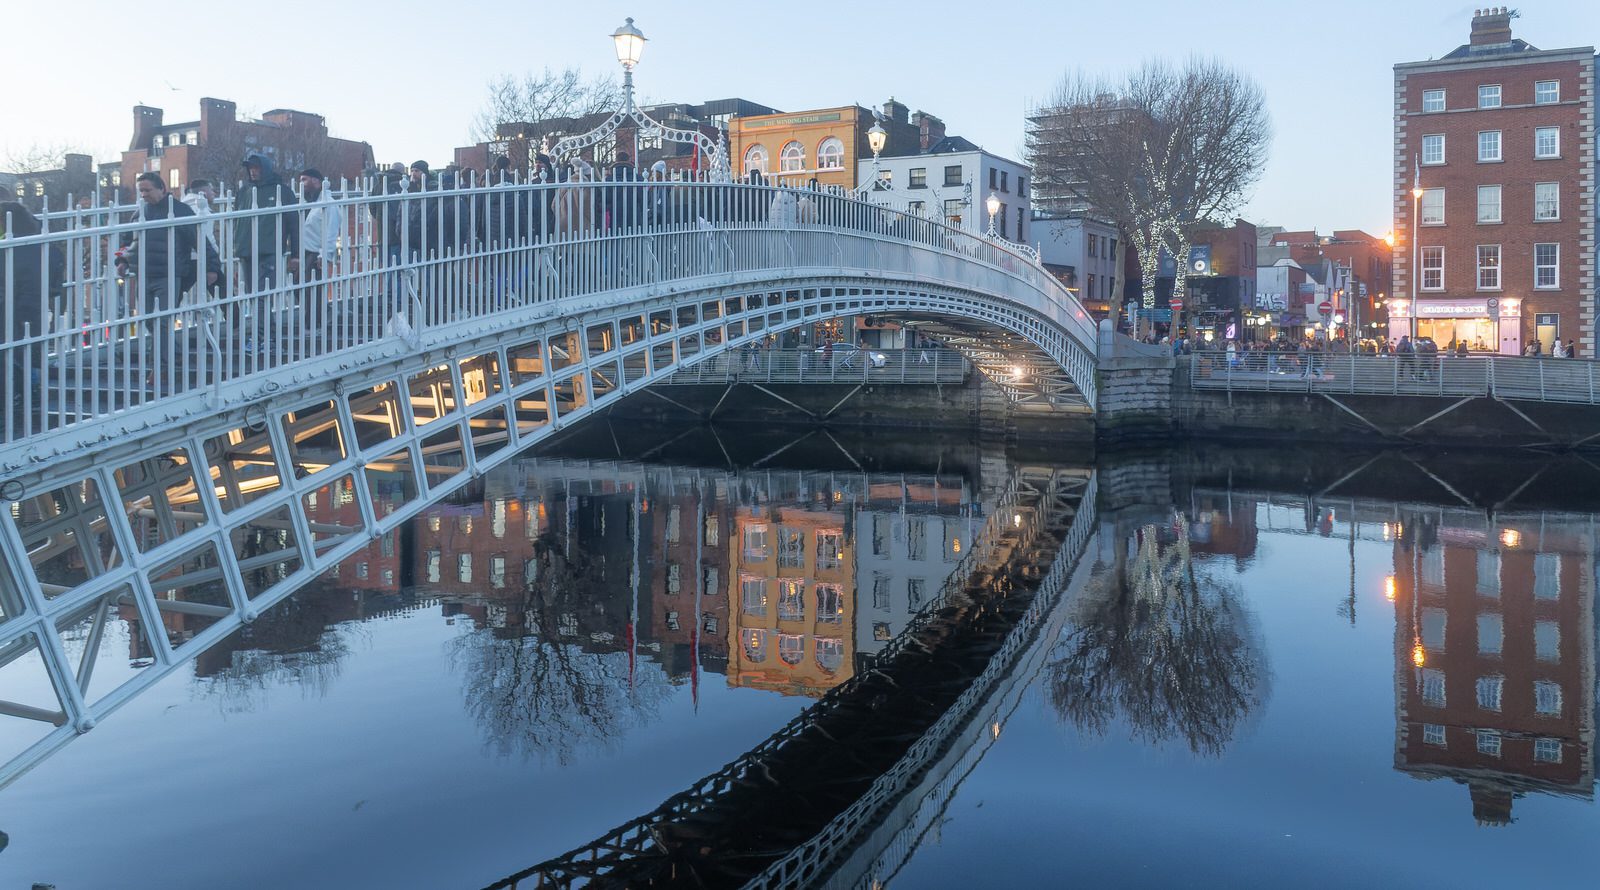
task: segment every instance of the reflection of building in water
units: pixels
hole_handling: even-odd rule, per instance
[[[1235,497],[1228,494],[1207,494],[1196,491],[1192,497],[1193,505],[1190,511],[1189,533],[1191,552],[1198,557],[1205,555],[1226,555],[1234,558],[1236,568],[1243,568],[1256,554],[1259,535],[1257,517],[1260,501],[1246,496]]]
[[[854,506],[833,504],[829,490],[818,490],[816,503],[803,506],[771,503],[740,506],[734,510],[729,572],[733,586],[730,597],[728,684],[746,686],[816,696],[847,679],[853,673],[854,643],[850,630],[854,622],[855,547],[847,520]]]
[[[1474,814],[1480,824],[1497,825],[1511,822],[1514,797],[1532,791],[1592,798],[1594,777],[1594,546],[1587,516],[1564,521],[1548,514],[1484,527],[1480,516],[1465,514],[1459,523],[1445,512],[1405,514],[1396,527],[1393,578],[1386,583],[1396,606],[1397,769],[1420,778],[1450,778],[1469,786]]]
[[[642,639],[659,647],[660,657],[670,677],[693,675],[698,665],[722,672],[727,658],[729,536],[733,514],[725,498],[717,494],[715,482],[708,482],[709,490],[659,495],[642,503],[642,524],[646,537],[646,554],[641,564],[646,573],[642,610],[648,618],[640,633]]]
[[[399,544],[400,531],[392,528],[360,551],[345,558],[322,576],[323,580],[348,590],[368,590],[398,593],[402,585],[403,560]],[[306,512],[311,525],[348,529],[364,528],[359,505],[349,478],[345,478],[306,494]],[[380,518],[393,510],[392,501],[386,500],[380,495],[374,496],[374,509]]]
[[[963,494],[959,489],[908,485],[897,509],[880,509],[875,506],[886,498],[874,498],[874,508],[858,512],[855,524],[861,539],[857,549],[855,586],[859,593],[856,614],[855,636],[857,653],[873,654],[881,650],[939,591],[972,539],[981,520],[959,514]]]

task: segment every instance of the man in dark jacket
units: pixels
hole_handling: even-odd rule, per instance
[[[120,276],[132,271],[137,277],[144,313],[151,313],[177,304],[181,295],[194,285],[198,276],[196,257],[197,244],[204,244],[207,287],[217,282],[220,265],[219,259],[209,240],[201,241],[196,224],[176,223],[170,225],[153,227],[124,235],[121,242],[124,250],[118,252],[116,264]],[[140,200],[139,221],[195,219],[194,211],[170,193],[160,174],[146,171],[137,178],[136,187]]]
[[[282,282],[278,272],[279,260],[287,255],[287,273],[292,274],[298,272],[299,236],[299,216],[294,211],[277,214],[246,215],[236,220],[234,236],[235,254],[243,263],[246,288],[254,290]],[[290,187],[284,183],[266,155],[252,152],[242,163],[247,177],[238,194],[235,211],[295,205],[297,199]]]

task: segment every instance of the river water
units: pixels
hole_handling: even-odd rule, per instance
[[[867,837],[894,837],[881,856],[837,879],[903,886],[1593,886],[1594,880],[1596,553],[1600,471],[1585,461],[1201,448],[1133,455],[1014,451],[956,438],[594,428],[501,468],[344,562],[231,638],[158,683],[0,791],[0,887],[477,887],[587,844],[722,768],[859,673],[971,566],[964,558],[1038,478],[1093,479],[1093,505],[1071,502],[1057,516],[1093,522],[1063,589],[976,732],[958,731],[919,796]],[[103,644],[110,684],[145,663],[137,628],[116,621]],[[0,716],[0,758],[30,741],[28,722]],[[323,507],[335,516],[346,493],[328,488]]]

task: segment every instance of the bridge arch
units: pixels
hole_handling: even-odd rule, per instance
[[[869,313],[963,320],[1028,341],[1070,384],[1061,394],[1094,406],[1094,328],[1082,307],[1026,251],[842,196],[803,195],[813,209],[786,221],[753,209],[784,197],[770,188],[681,183],[684,213],[659,226],[619,224],[605,232],[538,227],[548,235],[393,261],[375,249],[313,289],[295,283],[122,318],[61,319],[1,344],[15,367],[45,356],[43,396],[54,422],[0,443],[0,483],[16,508],[0,514],[0,652],[37,658],[57,701],[30,709],[56,727],[32,750],[40,756],[331,566],[492,466],[620,398],[700,362],[801,323]],[[65,643],[68,630],[127,609],[138,615],[154,663],[98,699],[88,681],[95,659]],[[330,203],[357,215],[409,201],[453,201],[463,213],[511,196],[544,214],[561,191],[551,184],[414,196],[349,196]],[[108,215],[64,232],[6,240],[0,250],[67,248],[69,271],[83,267],[74,247],[175,226],[174,221],[113,223]],[[345,339],[323,354],[302,345],[304,317],[291,311],[308,291],[342,308]],[[143,357],[168,355],[169,391],[150,389],[142,375],[85,376],[110,358]],[[249,350],[226,334],[246,325],[273,339],[279,351]],[[559,184],[594,206],[618,184]],[[0,765],[0,785],[33,761]],[[235,227],[218,227],[223,243]]]

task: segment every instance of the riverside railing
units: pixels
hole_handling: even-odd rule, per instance
[[[836,349],[830,352],[798,349],[751,349],[722,353],[687,366],[662,382],[669,384],[722,384],[745,383],[796,384],[960,384],[966,380],[971,365],[964,356],[950,348],[921,349]]]
[[[227,383],[327,356],[363,352],[397,339],[416,349],[453,324],[514,314],[529,306],[690,279],[736,280],[769,271],[777,284],[790,269],[859,270],[959,283],[1020,305],[1063,329],[1092,355],[1094,331],[1086,312],[1035,259],[939,221],[817,190],[765,185],[633,180],[574,181],[402,188],[385,179],[316,199],[283,186],[258,186],[229,198],[236,210],[192,218],[173,194],[155,193],[152,201],[63,217],[63,231],[41,232],[36,218],[0,209],[0,295],[5,296],[0,385],[8,405],[0,441],[12,442],[139,408],[191,399],[194,414],[208,409],[204,396]]]
[[[1470,397],[1600,405],[1600,363],[1587,360],[1489,355],[1384,355],[1247,352],[1230,357],[1218,351],[1191,355],[1191,385],[1197,389],[1409,396]]]

